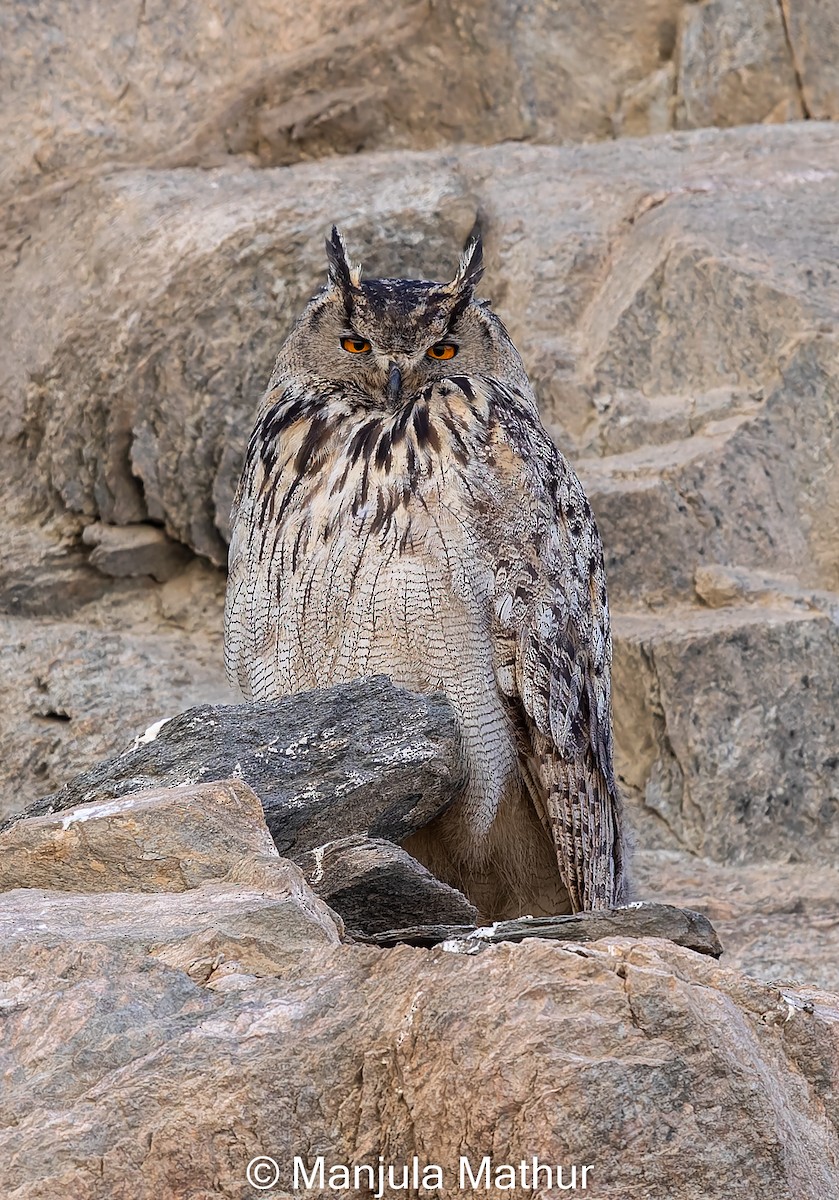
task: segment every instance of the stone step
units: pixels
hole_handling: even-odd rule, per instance
[[[816,866],[811,863],[775,861],[723,865],[681,852],[637,850],[634,859],[634,882],[638,897],[702,911],[713,923],[724,946],[723,966],[736,968],[764,981],[802,980],[839,994],[839,869],[833,864]]]
[[[770,603],[737,603],[725,608],[685,607],[646,613],[619,612],[615,615],[614,706],[618,773],[627,793],[639,846],[679,849],[727,863],[768,859],[831,863],[839,850],[839,682],[839,626],[825,611],[769,592]]]

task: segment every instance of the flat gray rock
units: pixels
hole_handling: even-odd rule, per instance
[[[145,789],[240,778],[260,797],[268,827],[280,854],[294,858],[335,838],[360,834],[400,842],[446,809],[458,792],[461,769],[454,716],[442,697],[414,694],[395,686],[386,676],[377,676],[272,702],[192,708],[139,737],[130,749],[76,777],[58,791],[33,803],[23,816],[42,816],[79,805],[120,797]]]
[[[529,938],[541,938],[561,941],[588,942],[607,937],[663,938],[692,950],[718,958],[724,950],[710,921],[700,913],[663,904],[639,902],[609,910],[548,917],[524,917],[514,920],[496,922],[484,927],[449,925],[420,925],[381,932],[365,939],[381,946],[391,946],[402,943],[417,946],[430,946],[447,942],[447,948],[463,953],[474,953],[489,945],[504,942],[520,942]]]

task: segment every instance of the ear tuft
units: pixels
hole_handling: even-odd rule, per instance
[[[361,266],[350,262],[345,241],[337,226],[333,225],[330,238],[326,240],[326,249],[328,264],[328,280],[346,294],[360,287],[361,271]]]
[[[458,293],[471,295],[480,281],[484,273],[482,238],[479,222],[477,220],[468,238],[459,262],[458,270],[452,285],[452,290]]]

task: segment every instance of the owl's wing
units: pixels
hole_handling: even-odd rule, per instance
[[[620,798],[614,774],[611,717],[611,640],[602,545],[591,508],[579,481],[537,420],[525,432],[527,444],[519,449],[521,495],[508,546],[501,545],[496,579],[495,624],[499,686],[511,700],[518,700],[535,762],[525,776],[537,807],[554,840],[559,868],[574,911],[607,908],[625,899],[625,859]],[[514,447],[521,429],[514,426],[505,438]],[[532,793],[535,782],[542,783],[538,795]]]

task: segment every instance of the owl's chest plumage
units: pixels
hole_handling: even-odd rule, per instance
[[[308,405],[306,395],[286,394],[262,416],[252,439],[234,521],[228,613],[229,666],[247,695],[262,698],[381,672],[418,691],[441,688],[450,694],[485,692],[494,685],[490,627],[495,584],[493,568],[514,481],[500,472],[489,400],[465,378],[460,386],[454,383],[418,394],[393,412],[371,412],[338,395]]]

